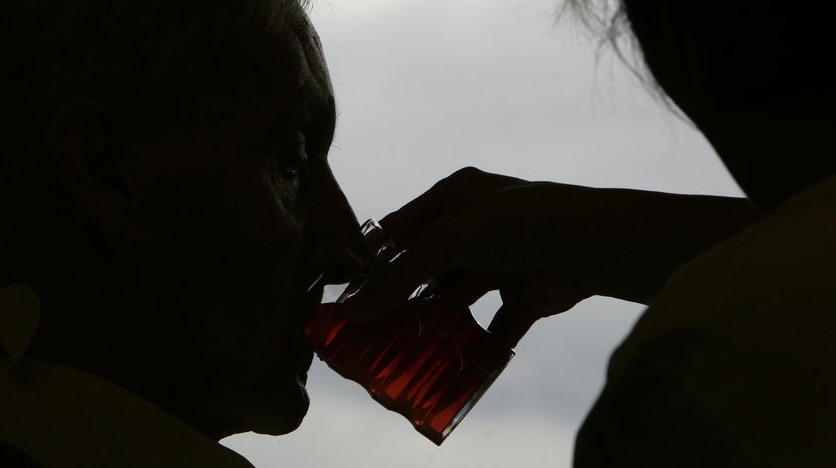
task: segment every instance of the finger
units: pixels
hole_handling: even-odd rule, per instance
[[[379,318],[394,310],[405,302],[417,287],[440,274],[457,268],[462,252],[455,229],[450,227],[445,223],[436,223],[426,234],[422,240],[390,263],[376,265],[362,289],[344,303],[344,313],[354,322],[365,322]]]
[[[472,167],[468,167],[459,170],[433,185],[430,189],[401,208],[381,219],[380,223],[401,248],[409,248],[420,238],[425,230],[439,219],[461,212],[463,208],[472,203],[482,200],[496,191],[509,186],[525,183],[522,179],[488,173]]]
[[[586,297],[562,268],[550,267],[523,274],[503,276],[504,281],[500,283],[500,293],[503,303],[491,322],[488,329],[498,338],[515,346],[535,322],[541,318],[546,317],[569,310]]]
[[[514,348],[520,340],[528,331],[536,320],[528,316],[522,311],[518,310],[513,306],[507,304],[503,304],[494,316],[487,330],[492,333],[494,338],[508,345],[509,347]]]

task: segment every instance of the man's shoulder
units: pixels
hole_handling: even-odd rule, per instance
[[[0,440],[0,466],[7,468],[35,468],[40,466],[25,454],[17,447],[1,439]]]
[[[23,358],[13,364],[5,357],[0,366],[0,439],[13,448],[3,452],[2,456],[15,460],[18,452],[38,465],[49,466],[109,466],[132,467],[159,466],[245,467],[253,466],[239,455],[140,397],[98,377],[67,367]]]

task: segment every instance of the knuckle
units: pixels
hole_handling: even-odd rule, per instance
[[[485,173],[485,172],[475,167],[471,166],[467,166],[456,171],[450,176],[446,179],[455,182],[466,182],[475,180],[482,177]]]

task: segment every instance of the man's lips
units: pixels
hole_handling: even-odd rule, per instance
[[[298,352],[300,359],[299,358],[300,363],[299,370],[306,375],[312,363],[314,351],[311,345],[304,333],[300,332],[297,336],[300,338],[294,343],[294,352]]]
[[[297,311],[297,315],[295,319],[295,326],[299,329],[300,333],[303,333],[306,326],[312,320],[321,301],[323,292],[323,286],[319,286],[314,290],[310,290],[306,293],[303,301]]]
[[[313,348],[304,332],[304,328],[312,319],[321,300],[324,285],[319,285],[307,291],[298,314],[300,319],[294,332],[292,347],[294,353],[299,353],[303,362],[300,368],[306,373],[310,366],[313,358]]]
[[[304,328],[312,319],[316,312],[316,308],[321,302],[325,283],[323,274],[317,274],[308,276],[307,288],[300,303],[296,316],[294,331],[289,348],[289,351],[294,354],[294,361],[300,363],[297,372],[297,379],[301,385],[307,384],[307,373],[312,363],[314,354],[313,349],[307,337],[304,333]]]

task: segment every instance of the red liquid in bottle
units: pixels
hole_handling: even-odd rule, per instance
[[[419,432],[439,446],[497,377],[514,354],[511,349],[491,339],[491,335],[474,320],[468,308],[437,298],[408,300],[403,309],[381,320],[365,324],[349,323],[339,311],[340,304],[322,304],[305,331],[319,357],[342,376],[359,383],[383,406],[408,418]]]

